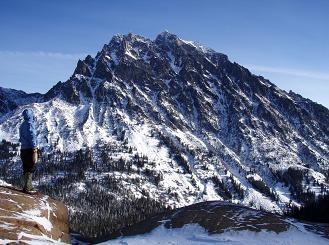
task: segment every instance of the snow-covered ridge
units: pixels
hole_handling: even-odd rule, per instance
[[[0,118],[7,113],[9,113],[14,110],[18,108],[18,107],[26,104],[30,104],[36,102],[41,102],[43,99],[43,95],[38,93],[26,94],[28,93],[23,92],[23,91],[0,87]]]

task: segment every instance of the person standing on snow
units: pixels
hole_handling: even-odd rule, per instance
[[[32,174],[34,171],[35,166],[37,162],[38,156],[38,152],[36,134],[33,111],[32,109],[24,109],[23,114],[24,120],[20,127],[19,132],[20,139],[19,140],[21,144],[21,149],[20,154],[23,165],[23,192],[28,193],[33,192],[32,179]]]

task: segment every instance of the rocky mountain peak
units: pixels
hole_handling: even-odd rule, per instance
[[[156,43],[167,43],[174,42],[180,40],[178,36],[174,34],[169,32],[170,31],[165,30],[165,31],[157,35],[156,39],[155,40]]]
[[[116,143],[119,149],[124,144],[135,149],[135,153],[147,156],[153,164],[145,165],[145,171],[153,171],[152,176],[164,175],[165,181],[158,183],[161,188],[154,190],[156,198],[163,195],[177,205],[190,204],[197,201],[226,198],[270,210],[279,212],[292,199],[297,203],[315,193],[322,193],[328,188],[329,140],[328,124],[329,118],[328,109],[302,97],[282,90],[264,78],[253,74],[246,68],[229,60],[227,56],[205,48],[199,44],[181,39],[175,35],[166,32],[161,34],[153,41],[134,34],[116,36],[94,57],[89,56],[79,61],[73,75],[65,82],[56,84],[45,96],[44,103],[33,103],[26,105],[35,108],[38,118],[42,118],[37,125],[41,147],[58,148],[63,151]],[[12,141],[17,140],[17,127],[23,108],[18,106],[11,115],[0,122],[0,134]],[[128,159],[132,156],[126,150],[122,155]],[[141,169],[137,163],[136,168]],[[310,183],[306,188],[305,183]]]

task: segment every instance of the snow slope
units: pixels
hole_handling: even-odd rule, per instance
[[[300,244],[329,244],[328,236],[325,238],[324,234],[315,230],[311,231],[309,227],[299,222],[266,212],[248,208],[240,205],[236,205],[225,202],[204,202],[174,210],[165,214],[159,214],[139,223],[121,230],[112,235],[112,238],[100,244],[223,244],[283,244],[287,245]]]

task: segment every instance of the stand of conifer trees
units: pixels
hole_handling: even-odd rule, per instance
[[[289,211],[286,212],[286,215],[295,218],[307,221],[323,223],[329,223],[329,193],[328,193],[324,195],[319,195],[316,199],[308,202],[303,206],[299,208],[295,206],[290,207]]]

